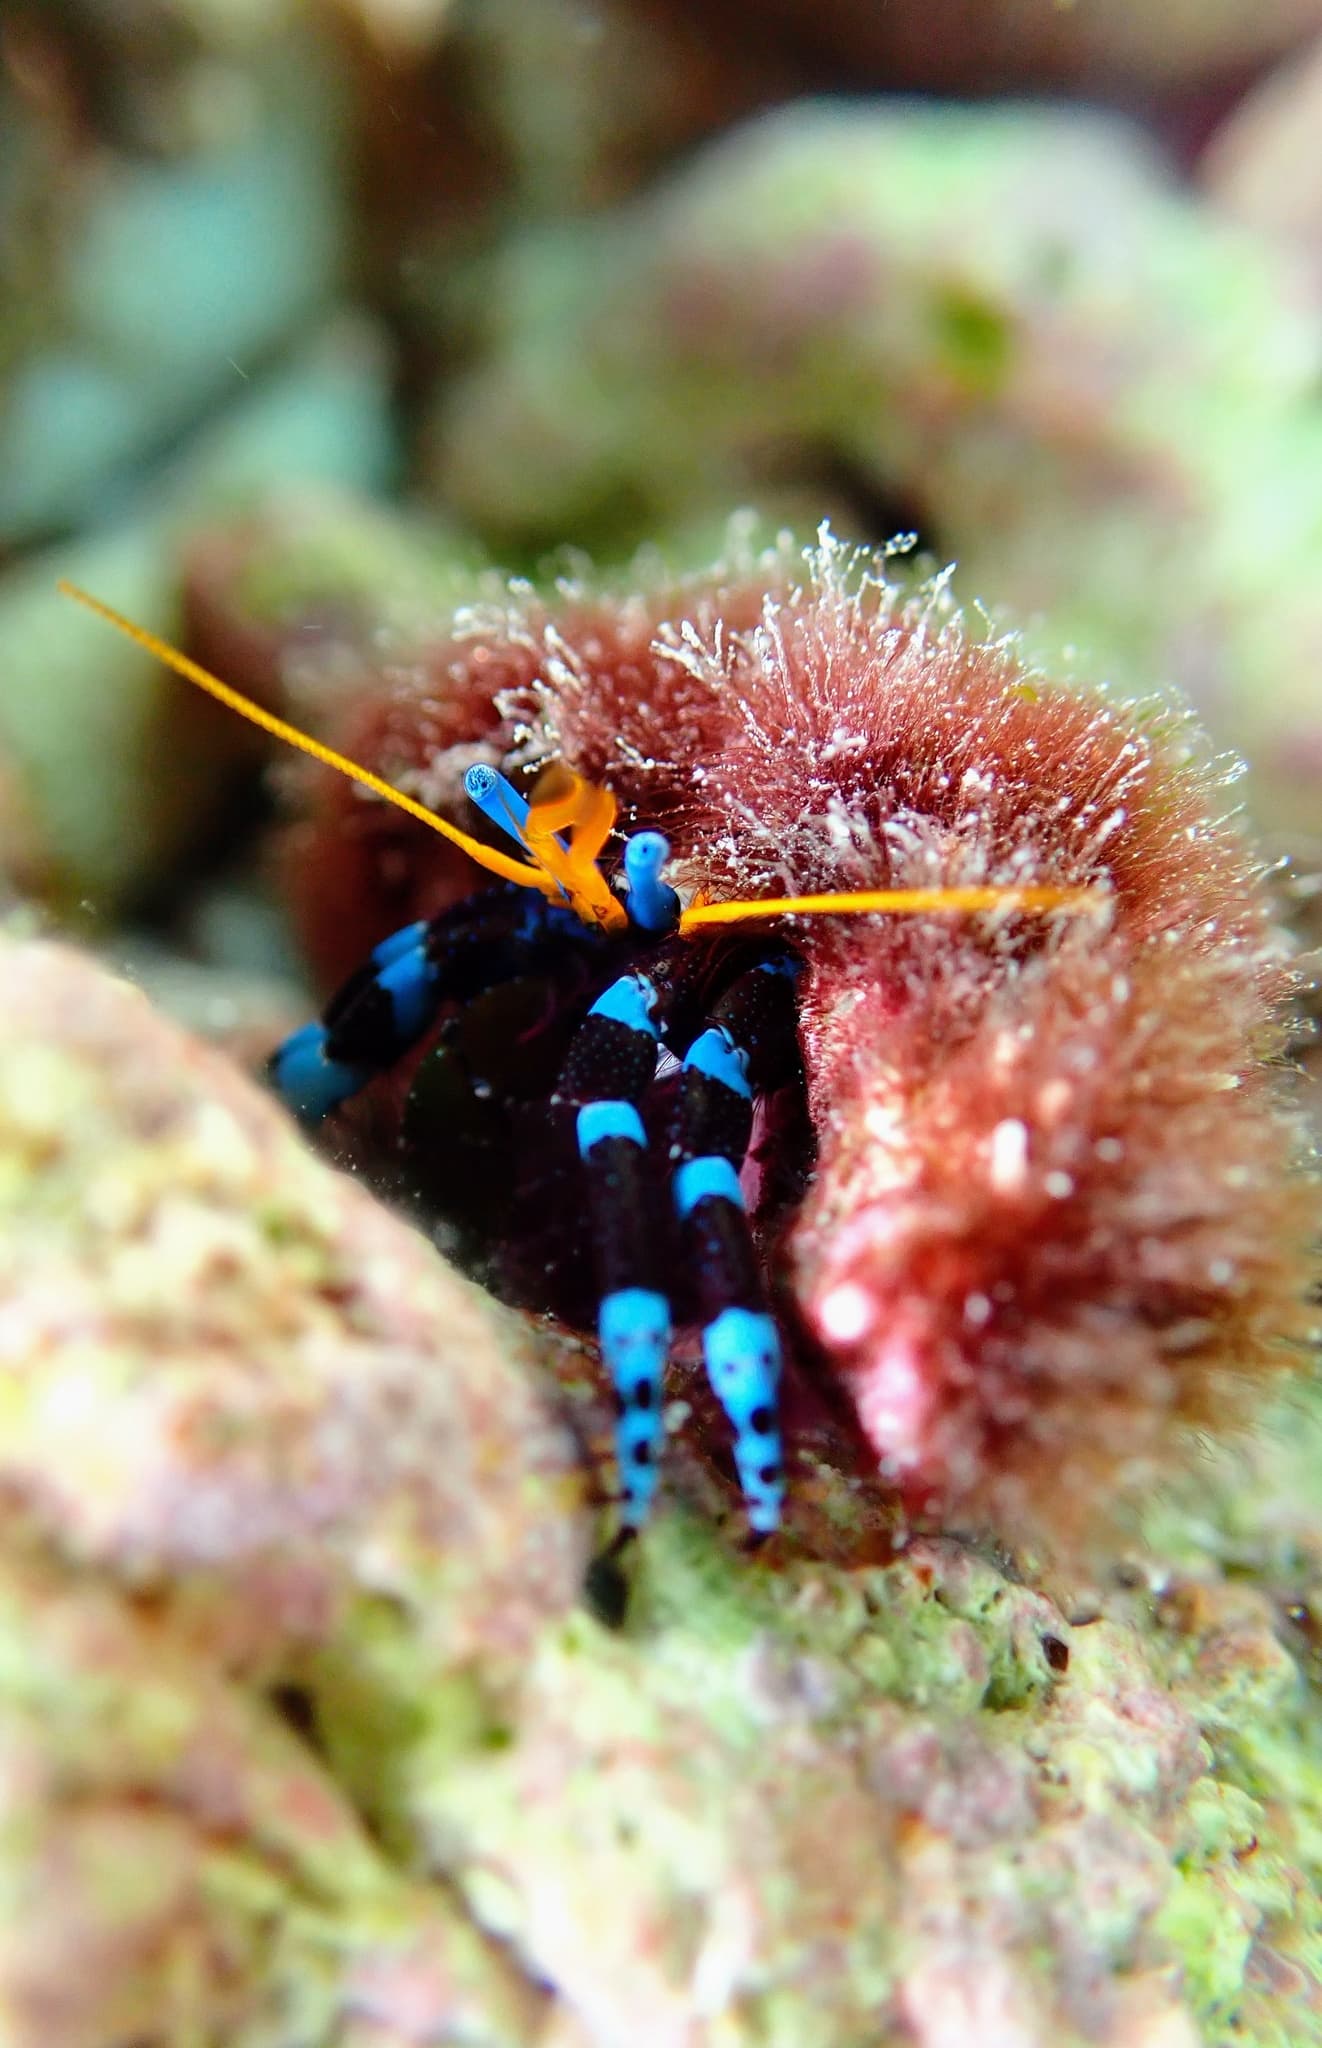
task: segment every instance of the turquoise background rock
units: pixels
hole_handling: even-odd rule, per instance
[[[337,86],[315,47],[307,44],[273,54],[254,75],[247,115],[234,139],[182,160],[151,162],[97,157],[64,178],[59,241],[47,260],[43,303],[29,310],[0,382],[0,540],[28,540],[97,512],[206,407],[231,395],[328,305],[343,271],[347,220],[338,151]]]
[[[190,534],[223,513],[239,511],[270,490],[313,485],[385,489],[396,461],[385,354],[372,330],[346,322],[314,339],[298,357],[249,387],[156,474],[150,487],[126,498],[118,517],[91,525],[76,539],[37,551],[0,573],[0,639],[10,652],[0,671],[0,751],[16,770],[31,813],[32,859],[48,893],[70,913],[99,917],[167,870],[171,861],[205,834],[234,775],[256,759],[251,734],[239,721],[209,705],[147,654],[79,611],[55,587],[66,576],[169,640],[182,633],[180,559]]]

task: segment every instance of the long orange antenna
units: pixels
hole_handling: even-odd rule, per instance
[[[65,578],[59,580],[59,590],[250,723],[364,787],[446,839],[485,870],[549,897],[567,900],[586,922],[607,929],[625,929],[629,916],[595,863],[616,816],[613,796],[561,767],[529,807],[526,827],[513,833],[530,854],[529,862],[511,858],[466,833],[357,762],[327,746],[245,696],[165,640]],[[1104,893],[1080,887],[962,887],[866,891],[694,904],[680,914],[681,931],[793,915],[968,913],[1001,910],[1078,910],[1098,908],[1108,900]],[[568,828],[569,846],[558,836]]]
[[[681,914],[681,930],[790,915],[969,913],[994,910],[1071,910],[1098,909],[1109,899],[1101,892],[1080,887],[1012,886],[962,886],[838,893],[707,903],[692,906]]]
[[[562,893],[555,879],[540,869],[502,854],[467,834],[358,763],[328,747],[249,699],[166,641],[65,578],[58,583],[60,592],[94,613],[176,672],[255,726],[359,784],[438,833],[488,871],[552,898]]]

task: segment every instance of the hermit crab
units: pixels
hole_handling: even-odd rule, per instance
[[[400,1121],[415,1158],[473,1157],[463,1104],[464,1032],[509,1033],[517,1086],[474,1079],[484,1158],[508,1196],[488,1272],[513,1299],[594,1330],[617,1395],[621,1525],[636,1530],[652,1507],[663,1446],[664,1364],[677,1332],[694,1331],[728,1427],[750,1530],[773,1532],[787,1497],[778,1403],[783,1373],[823,1377],[849,1404],[877,1480],[918,1517],[1067,1536],[1201,1427],[1234,1424],[1254,1386],[1299,1354],[1318,1208],[1280,1055],[1292,977],[1268,882],[1185,715],[1027,673],[1010,642],[969,632],[941,581],[904,596],[885,559],[822,535],[807,550],[781,545],[730,570],[610,598],[566,582],[545,598],[517,584],[446,621],[413,672],[355,697],[343,753],[286,725],[150,635],[138,636],[185,674],[321,762],[302,885],[324,930],[344,910],[374,941],[320,1016],[275,1051],[273,1085],[305,1122],[334,1117],[401,1063],[411,1076]],[[406,839],[411,915],[388,929],[377,823]]]

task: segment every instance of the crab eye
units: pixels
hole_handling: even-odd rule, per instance
[[[674,889],[662,881],[661,876],[670,852],[669,842],[661,833],[650,830],[632,834],[625,845],[624,866],[628,892],[626,905],[631,923],[644,932],[658,934],[672,930],[678,922],[680,914],[679,899]]]
[[[506,777],[487,764],[478,763],[469,767],[464,776],[465,793],[478,810],[525,850],[529,806]]]

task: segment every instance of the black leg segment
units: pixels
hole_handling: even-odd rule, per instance
[[[793,993],[795,964],[779,952],[740,975],[714,1007],[709,1025],[692,1041],[684,1060],[672,1124],[673,1193],[683,1252],[699,1307],[704,1355],[710,1381],[734,1428],[736,1462],[752,1529],[767,1534],[778,1525],[784,1485],[776,1405],[782,1359],[779,1333],[767,1303],[738,1177],[750,1138],[755,1096],[781,1084],[793,1070],[797,1055]]]
[[[644,1521],[656,1484],[656,1464],[662,1432],[662,1375],[670,1338],[670,1308],[664,1281],[664,1253],[653,1210],[645,1131],[638,1107],[655,1073],[659,1037],[657,988],[646,975],[636,972],[618,977],[597,1001],[577,1033],[557,1087],[557,1098],[577,1108],[576,1131],[589,1212],[600,1301],[598,1328],[602,1354],[613,1379],[620,1410],[617,1443],[624,1524],[633,1529]]]
[[[510,885],[487,891],[432,920],[409,925],[381,942],[329,1001],[320,1019],[289,1036],[271,1058],[269,1071],[276,1089],[301,1121],[313,1126],[395,1062],[429,1030],[446,1002],[463,1002],[521,974],[563,973],[567,956],[608,957],[606,944],[565,907]]]

